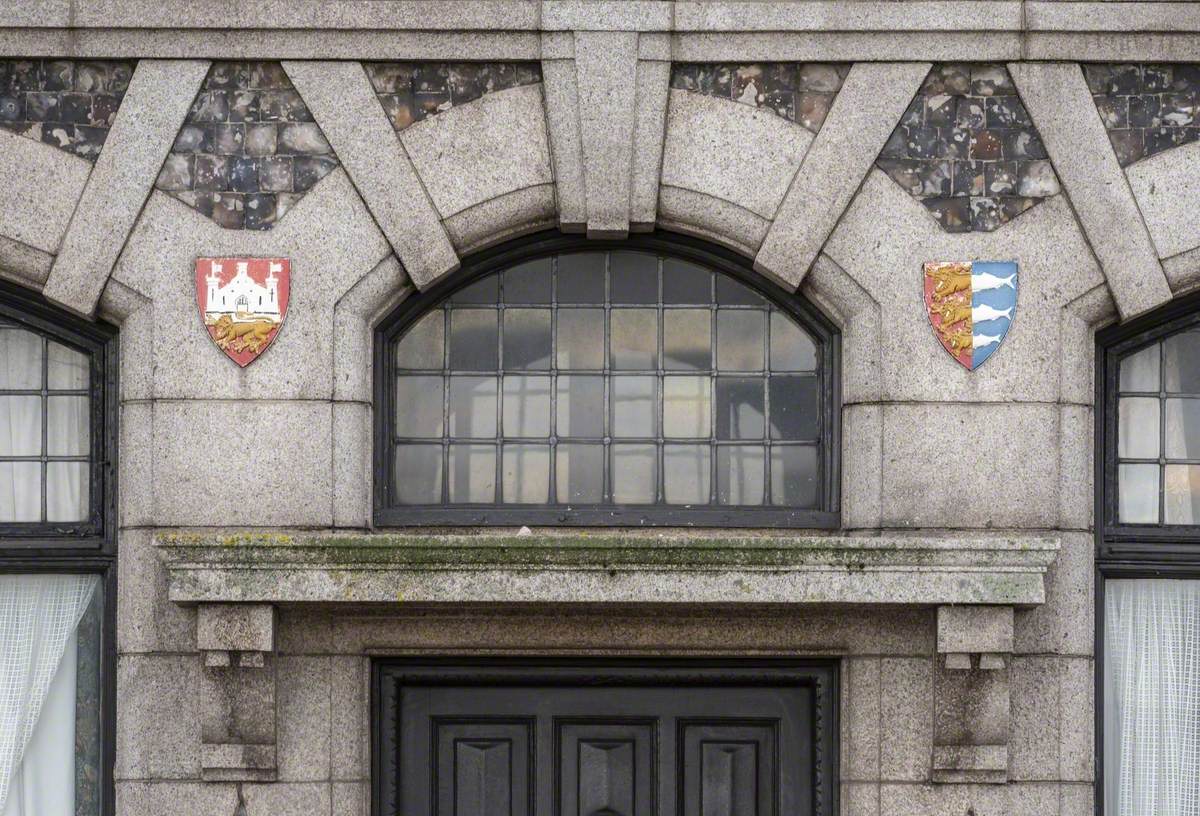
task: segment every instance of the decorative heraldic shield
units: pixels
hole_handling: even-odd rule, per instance
[[[226,355],[243,368],[258,358],[275,339],[286,315],[290,288],[290,261],[282,258],[200,258],[196,260],[195,276],[196,296],[202,320],[211,338]]]
[[[980,367],[999,347],[1011,326],[1016,307],[1018,270],[1016,262],[975,261],[971,262],[929,262],[924,265],[924,299],[929,320],[940,343],[958,362],[970,371]]]

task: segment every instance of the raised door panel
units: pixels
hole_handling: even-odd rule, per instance
[[[777,803],[776,742],[777,724],[773,722],[728,724],[684,722],[680,726],[682,753],[680,763],[685,814],[699,816],[775,816]]]
[[[655,754],[653,723],[628,723],[568,722],[558,721],[556,725],[556,746],[559,783],[560,816],[654,816]]]
[[[436,763],[433,782],[437,816],[531,816],[530,795],[532,788],[530,751],[532,722],[435,722],[434,729]]]

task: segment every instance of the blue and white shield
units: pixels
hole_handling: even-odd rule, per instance
[[[975,370],[997,350],[1006,336],[1014,318],[1017,300],[1018,270],[1016,261],[972,261],[968,262],[929,262],[924,265],[924,297],[929,321],[943,347],[962,365],[969,370]]]

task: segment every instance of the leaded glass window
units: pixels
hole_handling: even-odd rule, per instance
[[[808,312],[786,307],[740,279],[701,261],[639,247],[554,253],[504,264],[445,294],[409,320],[389,343],[392,384],[388,502],[402,521],[402,508],[558,508],[563,522],[577,522],[579,512],[631,507],[722,512],[745,507],[819,513],[830,505],[828,337],[803,322]]]

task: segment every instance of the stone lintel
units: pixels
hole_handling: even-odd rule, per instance
[[[937,647],[939,653],[952,654],[1004,654],[1013,652],[1013,636],[1014,614],[1012,606],[939,606],[937,614]]]

